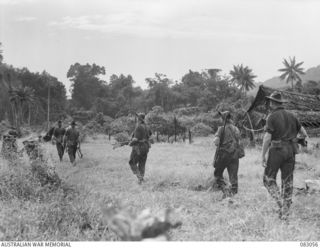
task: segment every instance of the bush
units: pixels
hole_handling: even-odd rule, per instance
[[[153,131],[156,131],[163,134],[164,130],[168,124],[168,117],[166,114],[162,113],[161,114],[153,112],[149,112],[146,116],[145,118],[146,122],[150,127]]]
[[[113,118],[109,116],[103,115],[103,113],[99,112],[95,117],[95,119],[94,119],[96,122],[102,126],[110,125],[113,120]]]
[[[212,128],[203,123],[197,123],[196,125],[191,128],[191,132],[195,135],[198,136],[207,136],[212,133],[213,133],[213,132]]]
[[[22,163],[13,169],[3,170],[0,176],[0,202],[1,206],[0,219],[0,240],[67,240],[106,240],[115,239],[114,235],[110,234],[103,225],[101,213],[97,209],[92,207],[92,199],[86,199],[87,194],[81,194],[74,188],[64,182],[60,185],[49,185],[41,186],[39,179],[32,174],[28,163]]]
[[[98,133],[105,133],[104,127],[97,122],[96,120],[93,120],[89,122],[84,126],[84,132],[87,134],[92,135]]]
[[[90,135],[90,136],[94,135],[98,133],[105,134],[110,130],[110,125],[113,120],[111,117],[107,116],[105,116],[101,113],[98,113],[95,118],[87,123],[83,128],[82,131],[85,135]]]
[[[154,106],[151,111],[152,113],[157,114],[163,114],[164,112],[163,108],[160,106]]]
[[[181,126],[186,128],[188,130],[192,128],[196,123],[196,121],[195,117],[187,116],[181,116],[177,118],[177,119]]]
[[[1,138],[2,140],[2,136],[6,131],[7,133],[7,131],[10,127],[10,123],[7,121],[1,121],[0,124],[0,132]]]
[[[135,127],[135,118],[133,117],[121,117],[112,121],[110,125],[110,131],[112,135],[123,132],[132,133]]]
[[[200,109],[197,107],[183,107],[185,108],[180,108],[176,109],[172,112],[175,112],[173,113],[179,116],[185,116],[198,115],[196,114],[200,113]]]
[[[216,114],[210,113],[203,113],[201,114],[195,118],[196,123],[202,123],[211,128],[213,132],[216,132],[219,126],[221,126],[223,124],[220,118]]]
[[[126,132],[120,132],[122,133],[117,133],[114,137],[115,140],[120,143],[125,142],[131,139],[130,138],[130,137],[128,133]]]
[[[79,121],[83,123],[87,123],[88,122],[94,118],[95,114],[93,111],[89,111],[79,110],[77,111],[72,114],[74,120]]]

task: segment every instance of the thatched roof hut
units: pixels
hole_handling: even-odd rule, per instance
[[[277,91],[281,92],[283,98],[288,101],[284,105],[287,110],[294,113],[297,117],[303,126],[308,129],[309,133],[313,133],[320,134],[320,97],[315,95],[310,95],[270,88],[265,86],[261,85],[253,102],[247,111],[251,116],[264,115],[267,113],[267,103],[265,97],[270,95],[272,92]],[[259,122],[253,122],[254,124]]]

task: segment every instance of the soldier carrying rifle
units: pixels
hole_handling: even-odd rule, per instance
[[[129,144],[131,147],[132,145],[132,151],[130,157],[129,164],[132,171],[137,177],[138,179],[138,183],[141,184],[144,180],[145,169],[145,165],[150,146],[149,139],[151,135],[151,131],[148,127],[144,122],[145,116],[144,114],[140,113],[141,114],[136,114],[138,118],[138,123],[132,135],[132,138]]]
[[[219,112],[219,113],[224,123],[224,125],[218,128],[218,130],[215,136],[214,142],[217,147],[213,164],[214,168],[214,183],[216,183],[219,189],[223,190],[223,198],[234,195],[238,193],[238,178],[239,158],[242,158],[244,155],[244,151],[239,142],[240,140],[240,132],[238,128],[234,125],[229,111]],[[224,183],[223,173],[225,169],[227,169],[231,185],[230,189],[225,187],[225,181]]]
[[[58,154],[61,163],[64,153],[63,138],[65,134],[66,131],[65,128],[62,127],[62,122],[60,119],[58,122],[58,127],[55,127],[53,131],[53,140],[55,141]]]
[[[76,164],[75,160],[76,158],[76,154],[77,150],[80,146],[80,142],[79,138],[80,134],[78,130],[76,128],[76,122],[74,121],[71,122],[71,127],[67,129],[64,138],[64,147],[67,149],[70,161],[74,167]]]

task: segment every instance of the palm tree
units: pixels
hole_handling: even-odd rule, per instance
[[[302,62],[296,63],[295,57],[291,58],[290,56],[289,59],[291,61],[287,61],[285,58],[283,61],[283,65],[286,67],[278,70],[279,71],[283,73],[280,76],[281,81],[286,79],[286,83],[287,83],[291,82],[292,90],[294,87],[294,82],[298,82],[297,83],[302,81],[300,76],[304,74],[304,69],[300,67],[304,62]]]
[[[241,63],[241,65],[233,66],[233,70],[230,71],[231,79],[230,81],[237,86],[240,87],[240,91],[244,93],[245,97],[246,96],[246,92],[255,87],[254,80],[257,76],[252,73],[252,69],[251,69],[247,66],[244,67]]]
[[[30,127],[31,121],[31,108],[35,103],[35,93],[34,89],[33,89],[29,87],[24,87],[22,97],[23,95],[22,103],[23,103],[27,104],[28,112],[28,124]]]
[[[23,115],[22,113],[23,107],[26,103],[28,107],[28,115],[29,113],[28,119],[28,123],[30,126],[31,118],[31,105],[35,102],[34,89],[33,89],[29,87],[22,87],[20,86],[16,88],[12,87],[9,91],[9,95],[10,101],[14,107],[14,114],[15,116],[17,129],[20,130],[20,125],[22,124],[23,120]]]

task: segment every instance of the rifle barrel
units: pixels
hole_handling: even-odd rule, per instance
[[[224,139],[225,128],[227,120],[227,117],[225,117],[223,128],[219,142],[218,146],[217,147],[214,158],[213,166],[215,167],[216,163],[217,162],[220,151],[220,149]]]

